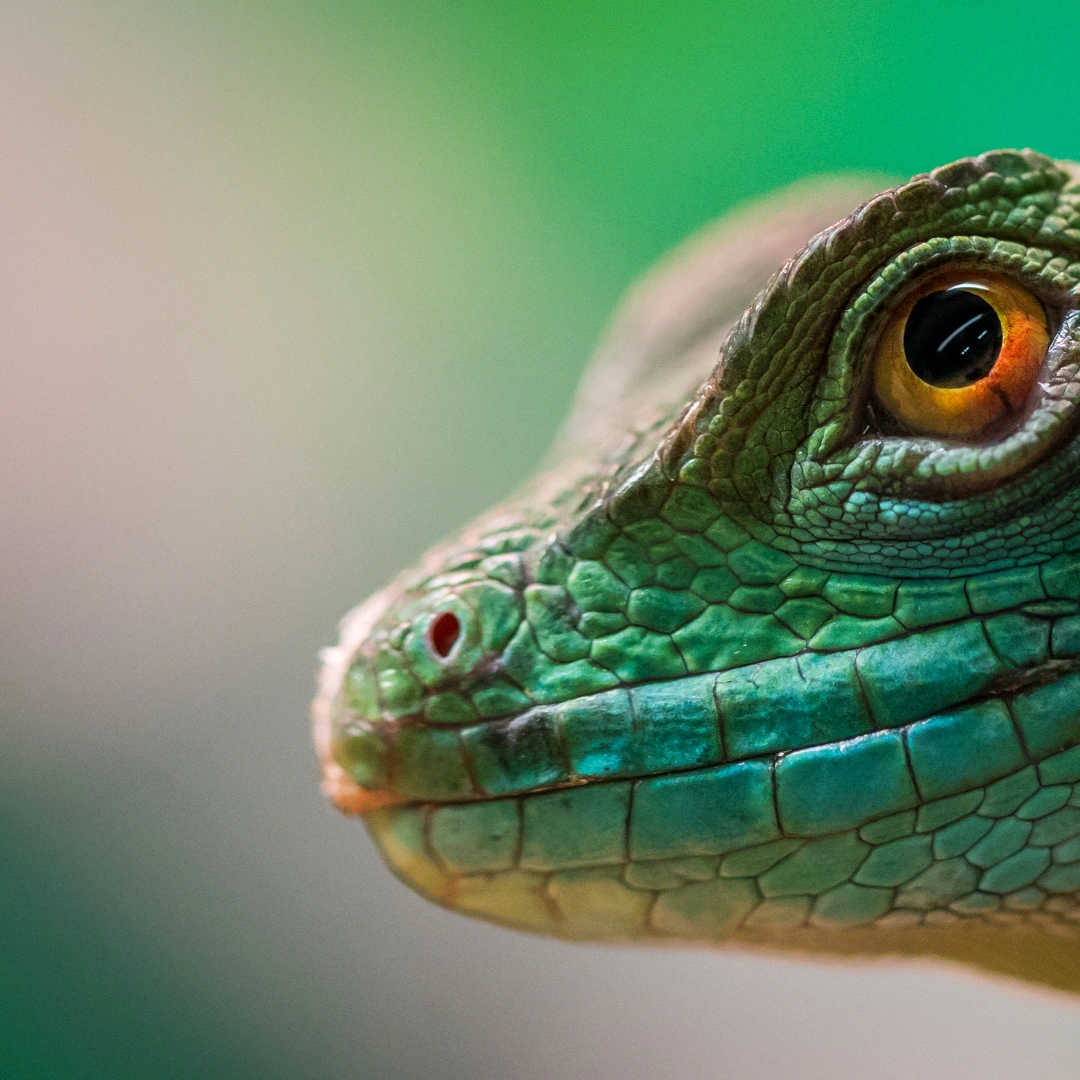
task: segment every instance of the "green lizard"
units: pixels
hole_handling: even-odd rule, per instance
[[[585,377],[575,408],[542,475],[347,617],[339,647],[326,651],[314,725],[328,795],[343,811],[361,813],[384,858],[405,882],[441,905],[506,925],[565,938],[641,942],[720,942],[845,954],[934,955],[1080,992],[1080,167],[1023,150],[964,159],[880,194],[863,179],[805,184],[706,229],[633,290]]]

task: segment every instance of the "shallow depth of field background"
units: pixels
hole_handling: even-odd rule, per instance
[[[738,0],[655,5],[602,2],[195,0],[6,0],[0,13],[0,1077],[327,1080],[632,1080],[1075,1077],[1080,1008],[935,968],[829,967],[720,953],[596,949],[522,937],[428,907],[383,870],[360,827],[322,804],[306,722],[317,648],[334,640],[336,619],[435,540],[506,494],[532,470],[567,407],[577,376],[621,289],[673,242],[733,204],[809,173],[855,168],[909,175],[965,154],[1013,144],[1080,158],[1075,62],[1080,12],[1074,0],[1042,4]]]

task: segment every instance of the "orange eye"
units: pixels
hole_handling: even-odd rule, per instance
[[[1022,412],[1034,386],[1048,346],[1047,319],[1041,303],[1018,283],[1000,274],[953,270],[932,276],[892,314],[876,347],[873,389],[880,403],[894,418],[917,434],[964,438],[976,437]]]

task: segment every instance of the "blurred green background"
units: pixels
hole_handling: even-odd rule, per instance
[[[173,2],[8,2],[0,6],[0,722],[0,1076],[14,1078],[523,1078],[830,1078],[1075,1076],[1080,1007],[936,968],[826,966],[733,954],[575,948],[482,926],[428,906],[389,878],[360,830],[322,805],[305,717],[318,646],[332,642],[338,617],[439,537],[506,494],[534,467],[563,414],[585,360],[622,288],[673,242],[734,203],[810,173],[859,168],[909,175],[962,155],[1010,144],[1080,158],[1075,68],[1080,12],[1076,3],[809,2],[545,3]]]

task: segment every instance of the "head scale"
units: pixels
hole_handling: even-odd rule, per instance
[[[643,371],[622,387],[611,345],[590,377],[551,470],[498,512],[480,520],[356,612],[328,659],[315,717],[329,794],[344,809],[362,811],[388,860],[406,880],[441,903],[510,924],[571,937],[758,941],[827,949],[927,951],[981,960],[1010,953],[992,933],[994,912],[1026,910],[1066,925],[1080,875],[1060,869],[1054,850],[1080,831],[1080,811],[1061,811],[1080,775],[1080,628],[1080,446],[1075,415],[1080,394],[1080,187],[1073,168],[1032,153],[1001,151],[949,165],[874,197],[805,243],[731,327],[732,284],[714,285],[760,218],[712,235],[636,296],[610,340],[625,343],[628,326],[657,338],[647,357],[664,380]],[[1003,276],[1037,297],[1052,333],[1036,386],[1008,426],[976,440],[924,436],[877,422],[872,399],[874,352],[884,318],[917,283],[950,268]],[[969,854],[1001,821],[1028,822],[1063,794],[1056,826],[1027,828],[1018,848]],[[666,294],[698,297],[689,315],[648,315]],[[602,387],[615,387],[607,426],[593,417]],[[832,212],[836,192],[823,189],[799,202]],[[789,201],[771,211],[802,242]],[[702,358],[724,332],[721,356],[702,379]],[[933,925],[976,927],[934,939]]]

